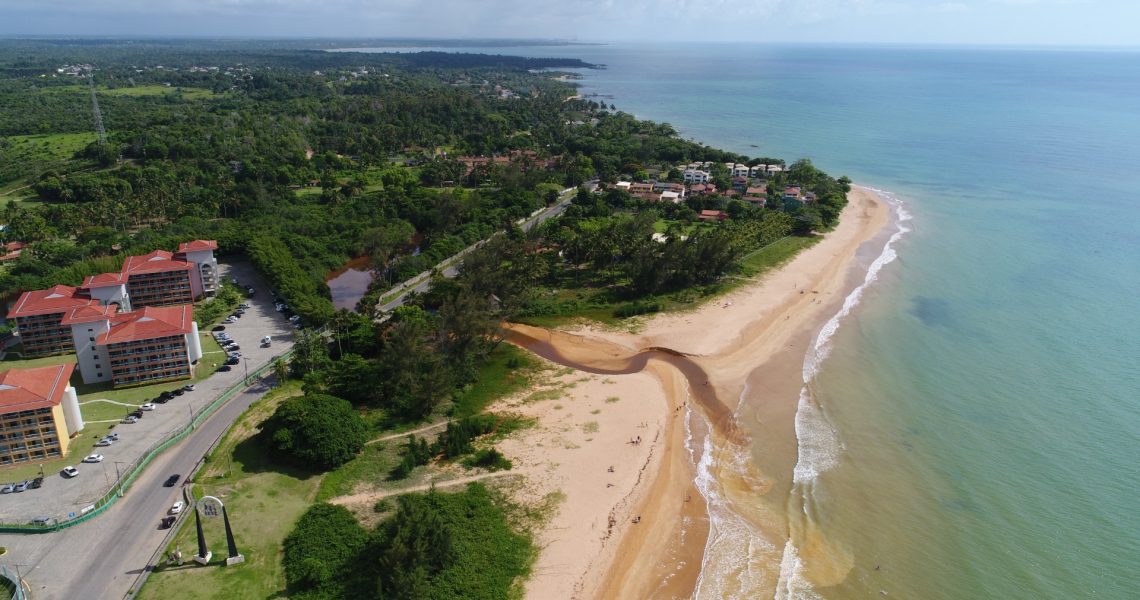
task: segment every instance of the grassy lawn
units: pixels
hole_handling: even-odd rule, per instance
[[[453,415],[456,419],[477,414],[483,411],[494,401],[521,391],[530,385],[534,373],[540,363],[529,353],[509,344],[503,343],[497,346],[486,363],[479,370],[477,380],[467,386],[455,396]]]
[[[96,133],[92,132],[25,135],[15,135],[6,137],[11,146],[7,152],[13,157],[25,160],[50,160],[61,161],[71,159],[75,153],[83,149],[96,139]]]
[[[215,94],[212,90],[196,88],[183,88],[169,87],[162,85],[144,85],[142,86],[126,87],[111,89],[99,88],[98,93],[110,96],[136,97],[172,95],[180,92],[183,98],[189,100],[199,100],[219,98],[223,96],[222,94]]]
[[[250,407],[211,455],[195,483],[195,496],[213,495],[225,501],[239,550],[246,558],[246,564],[231,567],[223,566],[227,555],[224,528],[220,519],[203,519],[203,526],[207,541],[215,557],[210,566],[202,567],[188,560],[196,551],[196,538],[191,513],[167,549],[181,549],[188,563],[181,566],[159,566],[150,577],[138,597],[144,599],[262,599],[281,596],[285,586],[280,557],[280,545],[296,520],[312,502],[319,477],[290,471],[268,462],[264,454],[251,441],[259,424],[273,412],[281,401],[300,392],[299,382],[289,382]]]
[[[804,237],[791,236],[779,240],[746,256],[740,261],[742,273],[747,276],[752,277],[760,275],[769,270],[780,266],[794,258],[799,252],[814,245],[823,239],[822,236]]]
[[[714,227],[715,225],[703,222],[692,222],[692,223],[676,220],[671,220],[659,219],[654,224],[654,233],[665,233],[670,226],[679,225],[682,227],[682,235],[687,236],[699,228],[707,228]]]

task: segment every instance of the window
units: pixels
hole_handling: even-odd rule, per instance
[[[102,366],[98,363],[96,363],[95,366],[95,368],[100,369],[101,367]]]
[[[94,337],[89,337],[89,341],[94,342]]]
[[[103,374],[101,372],[97,372],[97,377],[103,377]]]

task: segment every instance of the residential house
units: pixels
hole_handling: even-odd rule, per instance
[[[749,178],[741,176],[737,176],[732,179],[732,184],[731,182],[732,189],[737,191],[743,194],[747,188],[749,184]]]
[[[696,169],[687,169],[681,174],[685,183],[694,184],[705,184],[710,181],[711,175],[708,171]]]
[[[46,290],[29,291],[22,293],[7,314],[7,318],[14,321],[22,344],[24,356],[34,357],[68,353],[74,351],[69,328],[61,323],[66,313],[75,308],[99,305],[99,301],[92,298],[78,288],[62,285],[58,285]]]
[[[763,207],[766,205],[767,195],[767,187],[750,187],[745,190],[743,199],[754,206]]]
[[[702,210],[698,216],[698,220],[705,222],[722,222],[727,220],[728,216],[726,212],[718,210]]]

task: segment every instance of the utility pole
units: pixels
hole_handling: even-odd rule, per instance
[[[96,132],[98,141],[101,146],[106,144],[106,134],[99,105],[97,99],[93,72],[89,72],[88,75],[89,86],[91,91],[91,95]]]
[[[120,465],[125,463],[119,461],[115,461],[116,469],[116,477],[118,488],[118,493],[119,497],[123,497],[124,493],[123,491],[121,474],[120,469]]]

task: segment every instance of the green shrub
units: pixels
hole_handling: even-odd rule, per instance
[[[287,586],[294,592],[307,591],[306,597],[316,598],[340,596],[346,569],[365,547],[367,534],[345,507],[321,503],[310,507],[300,518],[283,543],[283,564]]]
[[[505,457],[496,448],[489,448],[476,451],[474,455],[464,459],[463,464],[469,468],[484,468],[491,471],[510,470],[513,466],[510,460]]]
[[[617,308],[614,312],[614,316],[618,318],[626,318],[639,315],[659,312],[663,307],[661,303],[648,301],[639,301],[627,304]]]
[[[413,435],[409,435],[408,439],[403,451],[403,457],[401,461],[389,474],[389,479],[394,480],[401,480],[407,478],[410,473],[415,467],[427,464],[430,460],[433,454],[426,440],[422,438],[418,439]]]
[[[366,439],[366,427],[360,416],[347,400],[324,394],[307,394],[283,401],[271,417],[262,423],[262,434],[272,450],[299,466],[324,470],[333,469],[351,460],[364,446]]]

